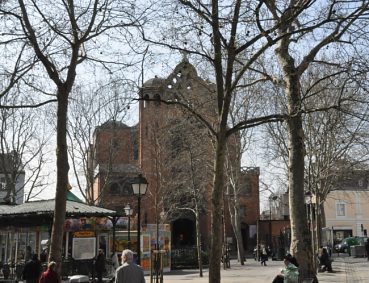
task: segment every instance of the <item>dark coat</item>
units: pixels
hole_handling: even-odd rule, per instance
[[[143,271],[141,267],[133,263],[129,264],[125,263],[117,269],[115,275],[115,283],[145,283],[145,280]]]
[[[27,281],[38,280],[39,279],[42,272],[42,266],[39,260],[35,259],[32,259],[25,264],[22,274],[22,279]]]
[[[104,254],[98,254],[98,256],[96,258],[95,263],[95,267],[94,265],[96,272],[101,272],[101,273],[105,271],[105,258]]]

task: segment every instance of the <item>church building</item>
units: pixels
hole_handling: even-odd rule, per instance
[[[134,211],[131,222],[132,228],[137,226],[137,198],[133,193],[131,185],[135,177],[142,173],[149,185],[146,193],[141,199],[141,227],[152,225],[170,224],[172,249],[196,246],[197,230],[200,231],[202,247],[205,251],[209,247],[211,226],[211,195],[213,176],[213,143],[215,138],[201,120],[213,126],[216,122],[216,92],[214,84],[199,77],[195,68],[184,58],[167,78],[155,77],[146,81],[139,92],[139,121],[137,125],[130,127],[118,121],[109,121],[96,128],[90,151],[89,171],[91,172],[91,185],[88,193],[91,203],[122,212],[128,203]],[[229,152],[228,161],[237,173],[240,188],[238,196],[231,195],[228,187],[224,187],[224,207],[223,212],[224,240],[234,247],[236,242],[231,224],[232,218],[231,200],[237,197],[240,217],[243,242],[245,250],[252,250],[256,243],[256,226],[259,215],[259,168],[241,168],[241,163],[236,152],[239,141],[236,136],[228,144]],[[190,114],[189,109],[195,110]]]

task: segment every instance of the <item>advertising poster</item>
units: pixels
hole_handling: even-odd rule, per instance
[[[92,259],[95,257],[96,253],[96,237],[80,237],[82,238],[77,237],[73,237],[73,244],[72,255],[73,259],[78,260]]]
[[[166,272],[170,271],[171,261],[171,236],[170,225],[168,224],[158,224],[160,225],[152,224],[148,224],[145,228],[144,230],[148,233],[150,234],[151,242],[150,241],[151,250],[155,250],[156,248],[156,244],[157,232],[159,235],[159,240],[158,242],[159,246],[159,250],[165,250],[165,251],[163,255],[163,268],[165,272]]]
[[[141,237],[141,247],[142,251],[141,252],[141,266],[143,269],[145,274],[149,274],[151,269],[150,254],[151,256],[150,241],[150,234],[144,233],[143,233]]]

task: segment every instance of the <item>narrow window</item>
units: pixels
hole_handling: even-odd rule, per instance
[[[340,202],[336,204],[336,212],[337,216],[346,216],[345,205],[345,203]]]

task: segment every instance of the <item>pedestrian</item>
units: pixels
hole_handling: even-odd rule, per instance
[[[122,251],[122,265],[116,270],[115,277],[115,283],[145,283],[145,280],[143,271],[141,267],[137,265],[133,262],[133,251],[127,249]]]
[[[260,264],[266,266],[266,262],[268,259],[268,253],[264,245],[261,249],[260,256]]]
[[[319,256],[319,269],[323,272],[325,271],[332,272],[332,261],[330,257],[329,256],[328,252],[326,248],[322,248],[321,250],[321,254]]]
[[[40,277],[42,272],[42,267],[41,263],[38,259],[38,258],[37,254],[34,254],[29,261],[25,264],[22,274],[22,279],[26,281],[26,283],[38,283]]]
[[[28,245],[26,248],[25,257],[25,262],[27,262],[32,259],[32,250],[31,246]]]
[[[273,283],[298,283],[299,274],[298,269],[298,267],[292,263],[294,261],[294,257],[292,255],[288,254],[284,257],[284,267],[281,271],[281,273],[276,276],[272,282]]]
[[[99,249],[98,252],[98,254],[95,260],[94,267],[94,269],[96,273],[98,281],[98,283],[102,283],[103,274],[105,271],[105,255],[102,249]]]
[[[39,283],[61,283],[60,277],[58,273],[56,271],[56,263],[53,261],[51,261],[48,265],[48,267],[46,271],[42,273]]]
[[[255,246],[253,252],[254,260],[256,261],[257,260],[258,252],[258,248],[259,247]]]
[[[367,259],[369,262],[369,237],[365,243],[365,247]]]
[[[261,258],[260,262],[261,260],[261,265],[267,266],[266,262],[268,259],[268,255],[266,250],[265,247],[263,247],[261,253],[260,260]]]

